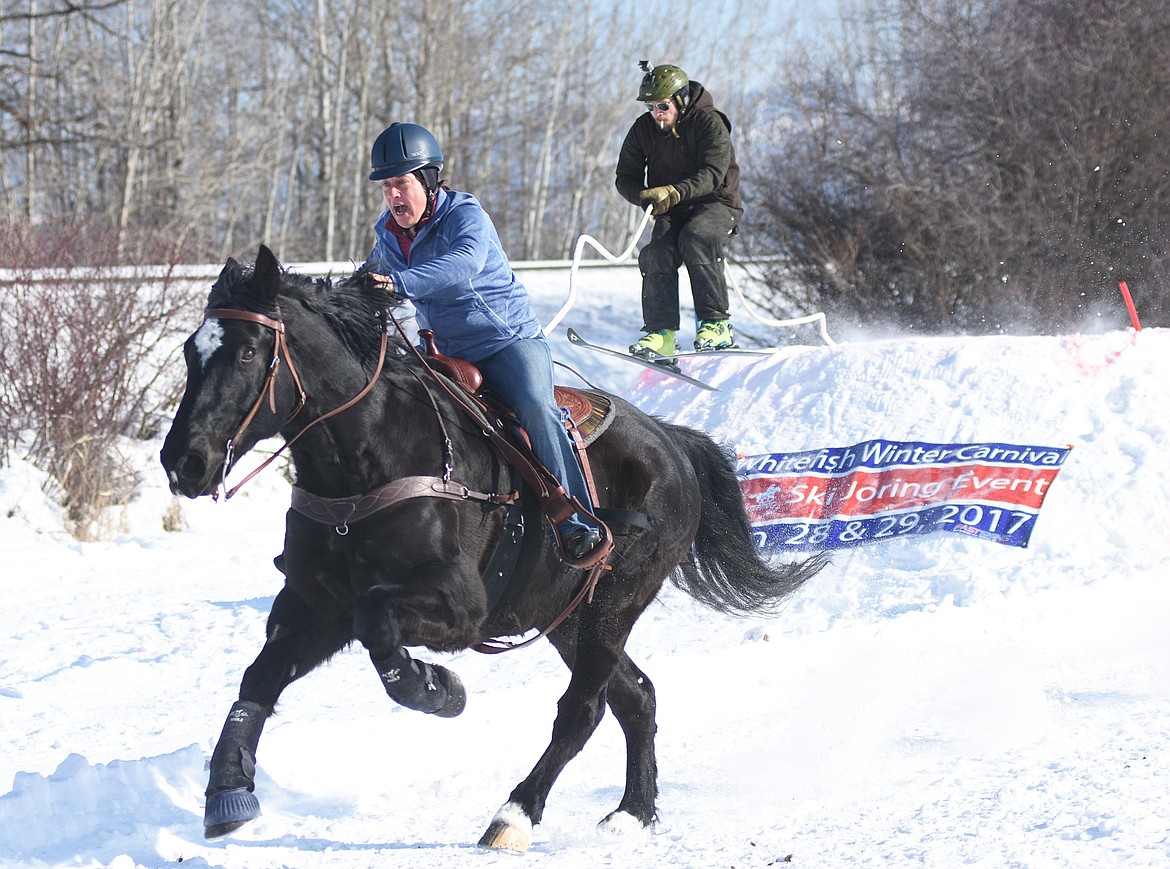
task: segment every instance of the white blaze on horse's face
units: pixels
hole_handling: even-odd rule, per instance
[[[194,346],[199,356],[201,363],[201,368],[205,371],[211,356],[222,346],[223,328],[217,319],[205,320],[196,332],[194,338]]]

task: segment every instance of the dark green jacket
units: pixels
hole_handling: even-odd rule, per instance
[[[679,191],[682,205],[719,201],[733,208],[742,208],[739,190],[739,170],[730,136],[731,124],[725,115],[715,107],[711,96],[700,83],[692,81],[690,106],[672,132],[664,132],[655,124],[651,113],[645,112],[634,122],[624,140],[617,163],[615,184],[620,194],[632,204],[643,206],[639,195],[644,189],[670,184]]]

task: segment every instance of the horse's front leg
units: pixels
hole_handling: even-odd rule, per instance
[[[412,658],[406,647],[397,604],[397,592],[385,586],[374,586],[359,599],[355,608],[353,634],[364,645],[389,697],[405,707],[441,717],[456,717],[466,706],[466,693],[461,681],[453,671],[439,665],[426,663]]]
[[[385,520],[362,530],[362,536],[354,545],[365,575],[356,583],[365,587],[354,607],[353,634],[366,648],[388,696],[405,707],[442,717],[458,716],[466,706],[466,692],[459,678],[449,669],[413,659],[406,647],[423,645],[433,649],[465,649],[480,641],[480,628],[486,614],[486,598],[475,555],[502,525],[500,511],[436,500],[417,499],[406,509],[389,514]]]
[[[239,698],[232,706],[211,758],[204,819],[205,837],[210,839],[227,835],[260,815],[259,803],[254,794],[257,746],[265,723],[283,690],[292,682],[341,649],[349,638],[347,631],[320,630],[321,625],[313,626],[313,612],[286,587],[277,595],[268,619],[267,641],[252,665],[247,668],[241,683]]]

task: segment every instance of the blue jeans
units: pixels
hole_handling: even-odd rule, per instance
[[[586,483],[554,399],[552,357],[548,343],[543,336],[518,340],[476,364],[484,377],[485,385],[505,399],[512,408],[529,437],[534,454],[564,487],[569,496],[576,498],[586,509],[592,511],[593,507]],[[575,512],[571,517],[558,526],[562,536],[582,527],[593,528]]]

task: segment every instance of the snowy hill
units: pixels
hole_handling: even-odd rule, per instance
[[[719,387],[714,394],[566,344],[564,325],[611,346],[625,346],[639,331],[636,270],[588,269],[578,276],[579,300],[553,340],[557,359],[658,416],[704,429],[744,454],[815,449],[869,439],[1073,445],[1025,550],[945,533],[845,550],[775,618],[741,621],[715,614],[668,589],[635,627],[628,651],[658,687],[661,822],[654,835],[604,838],[594,828],[620,797],[624,758],[621,731],[609,716],[554,789],[531,851],[522,858],[477,850],[474,841],[543,748],[567,674],[547,644],[496,658],[469,652],[443,657],[469,687],[468,709],[456,720],[436,720],[395,706],[385,697],[362,649],[351,649],[287,691],[260,744],[258,790],[265,815],[233,836],[210,843],[202,839],[203,767],[244,672],[264,641],[264,619],[280,581],[270,559],[279,551],[288,490],[278,473],[263,474],[230,503],[182,502],[183,532],[165,533],[161,517],[171,505],[153,443],[139,447],[147,488],[117,519],[124,531],[111,543],[78,544],[61,535],[55,509],[40,493],[40,474],[23,463],[0,469],[0,535],[6,564],[0,658],[0,866],[153,867],[576,867],[928,866],[1170,866],[1170,598],[1170,457],[1170,331],[1032,338],[896,338],[822,346],[812,330],[768,357],[688,360],[687,371]],[[565,298],[567,274],[552,269],[522,273],[547,321]],[[740,335],[762,343],[779,337],[736,311]]]

